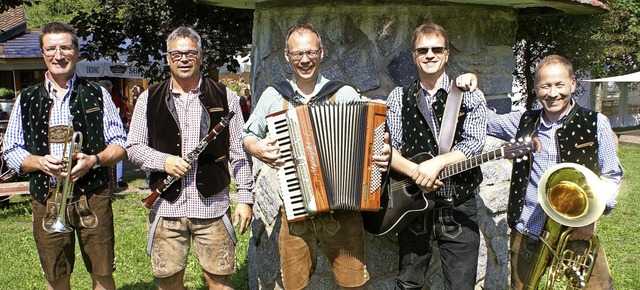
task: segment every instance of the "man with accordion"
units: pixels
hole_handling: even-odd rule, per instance
[[[353,87],[337,82],[330,81],[322,76],[318,72],[323,53],[323,48],[319,32],[314,25],[307,23],[300,23],[288,29],[284,54],[296,76],[293,80],[274,84],[266,89],[260,98],[244,128],[244,146],[249,153],[272,168],[277,168],[283,165],[283,154],[275,136],[267,136],[268,126],[265,118],[270,114],[305,104],[347,103],[361,101],[360,95]],[[307,286],[316,266],[317,252],[321,247],[333,267],[334,278],[341,288],[360,289],[369,278],[365,265],[364,234],[360,212],[356,210],[336,210],[316,214],[311,218],[293,221],[287,219],[287,215],[282,208],[282,224],[279,235],[279,251],[284,289],[302,289]],[[384,145],[381,155],[373,155],[374,162],[382,171],[386,170],[390,151],[388,145]]]

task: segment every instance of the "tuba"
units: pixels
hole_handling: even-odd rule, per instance
[[[66,135],[62,161],[63,161],[63,171],[67,171],[67,176],[63,179],[58,179],[54,193],[54,201],[47,210],[47,214],[43,221],[43,227],[45,231],[52,233],[56,232],[58,233],[69,232],[72,230],[66,221],[67,211],[67,206],[73,197],[74,184],[71,180],[71,169],[73,165],[73,156],[81,150],[83,139],[82,133],[78,132],[73,132],[71,125]],[[73,118],[70,114],[69,118],[70,124]],[[55,217],[55,220],[49,220],[51,216]]]
[[[538,187],[538,198],[543,209],[548,216],[541,234],[526,233],[524,234],[536,236],[541,242],[538,247],[528,276],[524,283],[526,289],[537,289],[541,279],[548,267],[545,289],[553,289],[554,283],[565,283],[567,289],[583,289],[587,284],[597,257],[599,246],[599,240],[596,234],[588,242],[588,248],[583,252],[576,252],[567,248],[568,239],[573,228],[585,226],[597,221],[605,209],[605,202],[599,195],[603,188],[604,184],[596,174],[584,166],[573,163],[560,163],[550,168],[543,174]]]

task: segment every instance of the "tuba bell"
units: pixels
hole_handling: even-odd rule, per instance
[[[605,209],[605,202],[599,193],[603,190],[604,184],[596,174],[584,166],[573,163],[560,163],[548,169],[541,178],[538,188],[538,197],[542,208],[548,216],[540,236],[528,232],[524,234],[536,236],[541,242],[538,247],[527,278],[524,282],[526,289],[537,289],[541,279],[548,267],[545,289],[553,289],[554,283],[565,283],[567,289],[583,289],[587,284],[597,257],[599,246],[599,240],[596,234],[588,241],[589,247],[583,252],[575,252],[567,248],[568,239],[573,228],[585,226],[597,221]]]
[[[58,179],[54,193],[54,200],[47,209],[47,213],[43,221],[43,227],[46,232],[55,233],[71,232],[71,229],[66,220],[67,212],[67,206],[73,198],[74,183],[71,180],[71,170],[73,166],[73,159],[74,154],[79,153],[81,149],[83,141],[83,135],[79,132],[74,132],[71,126],[68,131],[65,140],[63,152],[63,171],[67,171],[67,176],[63,179]],[[70,124],[73,119],[73,116],[69,116]],[[55,219],[51,219],[48,217],[55,217]]]

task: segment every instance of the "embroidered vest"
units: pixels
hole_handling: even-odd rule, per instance
[[[592,111],[575,105],[564,119],[562,127],[558,128],[556,132],[556,138],[560,162],[572,162],[582,165],[599,174],[597,128],[597,112]],[[529,153],[527,160],[518,159],[514,160],[511,181],[508,211],[508,224],[513,228],[519,219],[522,212],[523,207],[530,175],[531,165],[533,161],[533,154]],[[516,134],[516,139],[532,136],[535,136],[535,132],[538,127],[541,110],[526,111],[521,118],[518,130]]]
[[[99,153],[106,147],[105,143],[103,125],[103,97],[101,89],[97,84],[89,82],[81,78],[76,79],[69,98],[70,111],[73,116],[73,130],[83,134],[83,141],[81,152],[91,155]],[[21,121],[24,129],[31,129],[23,131],[26,150],[33,154],[43,156],[49,154],[49,116],[53,101],[48,95],[44,82],[21,91],[20,102],[22,112]],[[98,169],[89,171],[75,183],[74,191],[76,195],[90,192],[106,184],[109,179],[108,169],[103,167]],[[43,204],[48,197],[50,185],[50,177],[41,171],[29,173],[30,193],[33,199]]]
[[[149,88],[149,96],[147,110],[149,146],[161,152],[179,156],[186,159],[188,156],[182,156],[182,140],[174,101],[170,91],[170,80],[166,80]],[[209,197],[220,192],[230,184],[230,175],[228,166],[229,146],[229,129],[222,131],[215,140],[212,140],[198,157],[196,177],[196,186],[200,194],[204,197]],[[200,102],[203,107],[199,140],[205,137],[210,131],[229,111],[225,86],[210,79],[204,77],[201,87]],[[179,196],[182,190],[181,182],[175,182],[162,193],[161,197],[171,202],[175,201]],[[149,177],[152,188],[156,187],[169,175],[164,172],[151,172]]]
[[[407,157],[411,157],[426,152],[434,156],[438,155],[438,146],[435,137],[431,131],[426,120],[418,108],[417,102],[418,92],[418,80],[403,87],[402,114],[403,141],[402,156]],[[453,195],[456,200],[466,200],[466,197],[473,194],[482,181],[483,177],[480,168],[477,167],[450,177],[453,185]],[[434,96],[435,100],[432,106],[432,111],[435,115],[438,124],[441,124],[447,98],[448,94],[444,89],[439,89]],[[457,120],[458,124],[464,124],[469,109],[462,103]],[[463,129],[461,125],[456,127],[456,131],[454,136],[453,145],[459,143],[462,139]],[[448,196],[448,193],[443,193],[439,190],[435,193],[440,196]]]

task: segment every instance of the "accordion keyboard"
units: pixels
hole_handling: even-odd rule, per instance
[[[305,207],[299,181],[296,175],[295,166],[292,156],[291,149],[291,141],[289,136],[286,118],[286,114],[281,114],[267,117],[267,126],[270,137],[274,139],[279,147],[284,163],[278,170],[278,175],[281,194],[283,200],[286,216],[288,221],[296,221],[305,219],[309,215]]]

